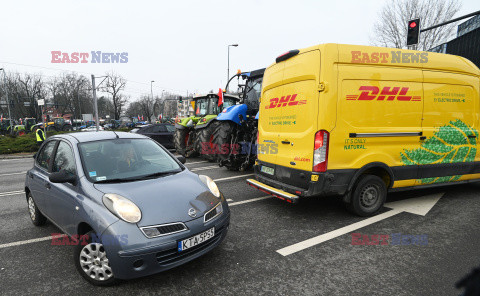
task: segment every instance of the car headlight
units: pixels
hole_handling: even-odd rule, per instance
[[[126,198],[120,195],[108,193],[104,195],[102,199],[105,206],[115,215],[121,219],[129,223],[138,223],[141,219],[141,211],[133,202]]]
[[[199,175],[200,180],[208,187],[212,194],[219,198],[220,196],[220,192],[215,182],[209,177],[205,175]]]

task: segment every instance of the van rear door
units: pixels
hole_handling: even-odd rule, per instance
[[[320,68],[320,50],[317,49],[301,53],[281,63],[285,63],[282,86],[278,88],[279,92],[272,96],[264,98],[271,100],[271,104],[268,106],[276,116],[269,121],[278,126],[278,152],[275,164],[285,167],[307,171],[312,171],[313,160],[314,140],[315,134],[318,129],[318,119],[319,93],[317,88],[319,84]],[[277,180],[282,178],[278,175]],[[288,180],[281,180],[288,183]],[[290,176],[284,176],[288,179]]]
[[[258,160],[272,164],[272,166],[265,168],[270,170],[267,174],[272,175],[273,165],[276,161],[277,154],[278,138],[280,127],[276,119],[279,116],[277,108],[270,108],[272,98],[276,98],[281,93],[284,67],[286,63],[278,63],[271,66],[266,70],[263,82],[261,100],[260,104],[258,129],[259,133],[258,144]]]

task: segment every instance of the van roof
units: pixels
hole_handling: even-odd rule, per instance
[[[477,76],[480,76],[480,69],[468,59],[454,55],[430,52],[404,49],[382,47],[353,45],[327,43],[329,44],[322,44],[306,48],[300,50],[300,53],[319,49],[323,54],[327,51],[329,56],[334,57],[335,61],[328,61],[331,62],[345,64],[353,64],[376,65],[380,66],[385,65],[397,67],[419,68],[443,71],[465,73]]]

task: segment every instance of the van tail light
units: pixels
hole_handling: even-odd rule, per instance
[[[328,156],[329,133],[324,130],[320,130],[315,135],[314,145],[313,168],[313,172],[324,172],[327,170]]]

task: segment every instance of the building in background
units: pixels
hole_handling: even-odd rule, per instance
[[[187,117],[192,116],[194,112],[193,108],[191,104],[192,100],[192,98],[184,98],[181,103],[179,102],[177,102],[177,111],[178,117]]]
[[[480,15],[478,15],[458,25],[457,33],[457,37],[454,39],[429,50],[432,52],[443,53],[461,56],[467,58],[479,67],[480,67]]]

